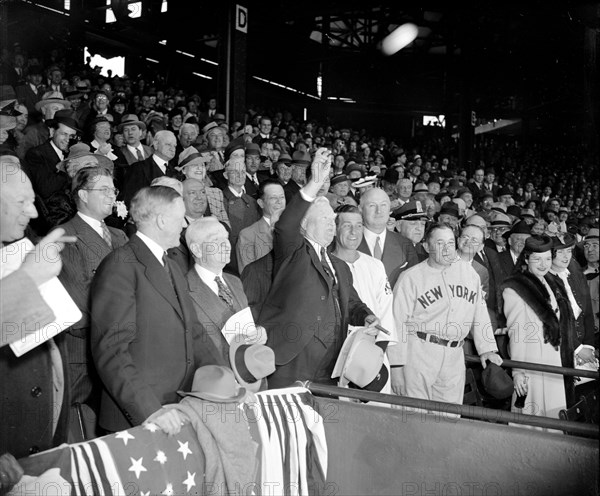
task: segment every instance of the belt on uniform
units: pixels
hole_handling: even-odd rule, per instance
[[[454,341],[447,340],[440,338],[434,334],[430,334],[421,332],[417,332],[416,334],[419,338],[431,343],[438,344],[442,346],[449,347],[453,348],[460,347],[464,344],[464,340]]]

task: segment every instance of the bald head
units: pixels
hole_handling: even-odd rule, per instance
[[[0,158],[0,237],[2,242],[12,242],[22,238],[30,219],[38,217],[37,211],[34,205],[35,195],[29,178],[11,158],[6,161],[6,155]]]

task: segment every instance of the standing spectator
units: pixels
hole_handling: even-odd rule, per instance
[[[91,338],[94,361],[104,386],[99,419],[100,426],[109,431],[118,431],[147,422],[153,422],[166,432],[172,434],[179,432],[183,420],[176,411],[164,409],[163,405],[177,402],[177,390],[189,390],[195,370],[202,365],[222,363],[214,346],[197,319],[188,294],[185,278],[178,266],[166,257],[166,250],[179,245],[185,210],[183,200],[175,189],[163,185],[140,189],[131,202],[130,212],[138,231],[127,244],[115,250],[104,259],[97,272],[91,290],[93,303],[91,318],[92,325]]]
[[[597,227],[590,229],[583,242],[584,255],[586,262],[584,269],[584,273],[589,287],[592,304],[592,313],[594,317],[595,343],[596,349],[599,345],[598,335],[599,329],[599,314],[600,310],[599,297],[599,238],[599,231]]]
[[[245,228],[256,222],[260,217],[257,201],[244,192],[244,185],[246,181],[246,165],[244,161],[240,159],[230,159],[226,165],[225,174],[228,182],[228,186],[223,192],[225,203],[225,207],[231,225],[230,240],[232,247],[237,247],[238,235]],[[235,274],[239,274],[239,270],[235,248],[234,249],[229,267]]]
[[[122,133],[126,144],[120,149],[127,163],[122,165],[126,168],[137,162],[140,162],[149,158],[153,152],[150,147],[141,143],[142,134],[146,129],[146,124],[138,119],[137,115],[131,114],[127,114],[122,117],[121,122],[117,127],[118,133]]]
[[[85,427],[89,439],[97,436],[96,426],[101,385],[91,358],[90,333],[90,311],[91,305],[90,288],[94,274],[101,262],[112,250],[124,245],[128,240],[122,231],[107,226],[103,220],[111,214],[116,195],[111,170],[100,167],[86,167],[76,172],[71,191],[78,213],[70,220],[60,226],[66,234],[76,237],[77,242],[67,245],[63,251],[63,267],[59,278],[79,308],[82,313],[82,318],[67,330],[64,336],[68,352],[69,382],[71,405],[80,404],[82,409],[79,420]]]
[[[502,295],[504,303],[503,308],[507,323],[511,359],[518,361],[568,367],[573,367],[573,344],[574,328],[573,316],[564,287],[547,276],[552,264],[552,240],[547,236],[534,235],[527,239],[523,250],[517,262],[517,269],[513,275],[504,282]],[[514,393],[512,411],[533,415],[557,418],[559,411],[568,407],[564,381],[561,375],[536,371],[513,368]],[[514,405],[516,397],[527,395],[523,408]]]
[[[274,244],[275,273],[273,284],[258,320],[266,327],[268,339],[267,343],[275,352],[276,371],[268,378],[270,387],[274,388],[288,386],[300,379],[332,384],[331,374],[346,334],[348,324],[374,326],[380,322],[359,298],[352,285],[352,277],[347,265],[325,251],[335,236],[334,212],[325,198],[316,197],[330,171],[331,155],[324,147],[316,152],[312,167],[312,178],[284,211],[275,227]]]
[[[401,271],[418,263],[418,255],[412,242],[398,232],[387,231],[387,225],[390,215],[390,200],[386,193],[378,188],[367,190],[361,197],[359,207],[363,216],[364,227],[363,240],[359,245],[358,250],[383,262],[390,284],[394,286]]]
[[[425,235],[425,248],[429,255],[428,259],[402,273],[394,289],[394,316],[399,337],[408,347],[408,358],[403,370],[403,383],[395,387],[401,387],[401,394],[418,398],[462,404],[465,384],[464,340],[471,332],[484,369],[488,360],[500,366],[502,360],[497,354],[497,348],[482,292],[479,276],[470,265],[456,262],[455,238],[452,229],[444,224],[434,224]]]
[[[150,185],[155,178],[167,175],[169,162],[175,155],[177,142],[173,133],[169,131],[164,130],[156,133],[153,140],[153,146],[154,152],[150,157],[135,163],[130,166],[125,176],[123,198],[128,206],[135,194],[142,188]]]

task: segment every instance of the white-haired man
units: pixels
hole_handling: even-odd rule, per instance
[[[153,140],[153,146],[154,152],[152,156],[134,164],[128,168],[125,176],[123,198],[127,205],[129,204],[134,195],[142,188],[150,185],[155,178],[167,175],[169,161],[175,157],[177,142],[174,133],[164,130],[156,133]]]

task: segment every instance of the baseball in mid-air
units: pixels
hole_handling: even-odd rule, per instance
[[[407,46],[415,40],[418,34],[418,28],[415,24],[409,23],[405,23],[397,28],[382,41],[382,52],[387,55],[392,55]]]

